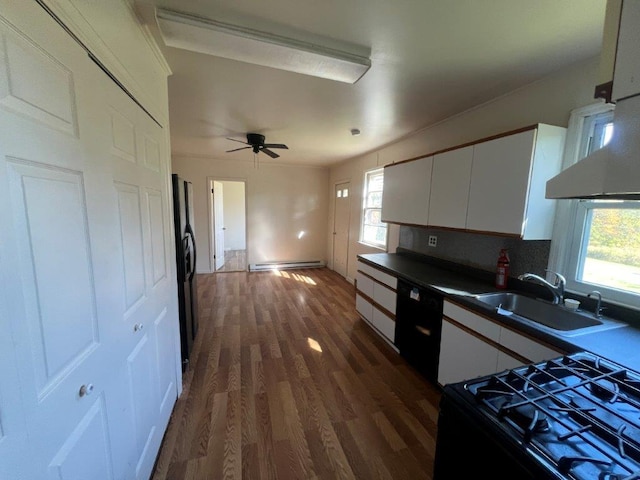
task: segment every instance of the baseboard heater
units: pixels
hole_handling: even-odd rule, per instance
[[[259,263],[249,265],[249,270],[252,271],[272,270],[276,269],[280,270],[285,269],[318,268],[325,267],[327,263],[320,261],[301,261],[297,262],[281,262]]]

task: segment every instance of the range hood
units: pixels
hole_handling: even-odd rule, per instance
[[[608,144],[555,176],[546,183],[546,198],[555,199],[631,199],[640,200],[640,95],[617,101],[614,117],[614,125],[613,136]]]

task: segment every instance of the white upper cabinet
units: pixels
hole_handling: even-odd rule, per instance
[[[555,200],[545,198],[546,181],[560,172],[566,132],[566,128],[540,124],[529,128],[495,137],[414,160],[385,166],[382,217],[384,222],[448,228],[513,236],[527,240],[550,239],[555,215]]]
[[[555,215],[555,200],[545,199],[545,182],[560,171],[566,128],[540,124],[533,129],[476,144],[474,148],[466,226],[467,230],[496,233],[517,236],[527,240],[550,239]]]
[[[427,225],[428,221],[433,155],[419,159],[385,166],[384,171],[384,186],[382,206],[382,220],[386,222],[419,225]]]
[[[640,42],[640,2],[627,0],[622,3],[622,12],[620,22],[616,55],[612,97],[614,101],[636,95],[640,93]]]
[[[428,225],[436,226],[463,229],[466,227],[466,222],[474,147],[469,146],[434,155],[429,207]]]

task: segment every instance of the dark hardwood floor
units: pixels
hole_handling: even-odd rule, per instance
[[[432,475],[439,391],[428,383],[370,329],[357,315],[354,304],[354,287],[336,273],[323,269],[199,275],[198,284],[200,326],[190,368],[184,375],[184,390],[175,407],[156,465],[153,480],[215,479],[430,479]]]

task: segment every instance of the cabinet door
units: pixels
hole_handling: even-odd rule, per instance
[[[452,324],[445,318],[442,325],[441,342],[438,372],[438,382],[442,385],[461,381],[496,372],[497,365],[498,351],[495,347],[486,343],[479,338]]]
[[[531,362],[538,362],[558,357],[564,353],[550,348],[531,339],[515,332],[505,327],[501,327],[500,338],[500,344],[512,351],[517,353]]]
[[[522,235],[535,136],[535,129],[507,136],[477,144],[474,148],[466,227],[471,230]]]
[[[393,314],[397,313],[396,312],[396,302],[397,296],[396,292],[385,286],[374,282],[373,289],[373,298],[375,302],[388,311]]]
[[[621,15],[617,50],[616,57],[614,77],[612,97],[614,101],[620,99],[632,96],[640,93],[640,63],[638,60],[638,53],[640,50],[640,30],[637,25],[640,25],[640,2],[632,1],[624,1],[622,7],[622,15]]]
[[[357,290],[361,292],[370,298],[373,298],[373,287],[374,281],[359,271],[356,276],[357,283]]]
[[[395,321],[387,316],[387,315],[374,306],[372,312],[372,319],[371,323],[385,338],[391,342],[393,342],[395,337]]]
[[[367,321],[371,321],[373,317],[373,307],[371,303],[359,294],[356,294],[356,311],[364,317]]]
[[[508,370],[519,367],[525,365],[521,361],[511,356],[504,352],[499,351],[497,361],[496,372],[501,372],[505,370]]]
[[[384,170],[384,181],[382,211],[382,219],[386,222],[420,225],[428,225],[429,204],[433,156],[424,158],[395,165],[386,166]]]
[[[473,145],[439,154],[434,156],[431,189],[429,207],[429,225],[465,229],[473,155]]]

